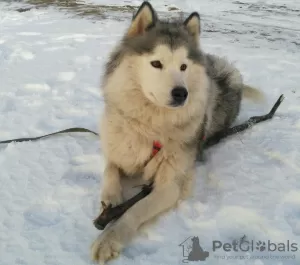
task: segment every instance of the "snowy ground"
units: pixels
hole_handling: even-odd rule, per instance
[[[199,165],[197,184],[193,198],[182,204],[180,208],[164,217],[157,226],[151,229],[148,238],[140,237],[127,248],[118,260],[111,262],[112,265],[141,264],[145,265],[156,264],[168,265],[182,264],[183,257],[180,243],[190,236],[199,236],[201,247],[210,252],[210,257],[205,261],[194,264],[225,265],[229,264],[250,265],[300,265],[300,48],[300,4],[298,0],[281,1],[196,1],[152,1],[162,11],[166,11],[169,4],[185,11],[198,10],[202,15],[203,26],[202,45],[204,50],[229,57],[241,69],[247,82],[261,88],[267,96],[267,104],[258,106],[248,102],[244,102],[239,121],[255,115],[267,112],[282,92],[286,98],[273,120],[262,124],[209,150],[209,159],[206,165]],[[72,126],[82,126],[96,130],[103,102],[99,90],[100,74],[108,52],[119,38],[128,24],[124,19],[132,15],[128,13],[119,19],[94,20],[65,14],[52,7],[20,13],[12,10],[24,4],[7,4],[0,2],[0,140],[41,135]],[[37,142],[0,145],[0,265],[7,265],[81,265],[92,264],[89,259],[89,246],[98,233],[91,223],[98,211],[99,190],[103,168],[100,143],[94,136],[73,134],[61,136]],[[299,245],[299,252],[248,253],[249,260],[219,260],[214,255],[236,256],[234,252],[212,251],[212,240],[221,240],[224,244],[244,235],[249,239],[284,243],[287,239]],[[268,260],[254,256],[276,255],[295,256],[293,260]],[[139,5],[140,1],[122,1],[127,4]],[[105,1],[85,1],[101,4]]]

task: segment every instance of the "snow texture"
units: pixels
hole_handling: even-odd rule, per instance
[[[180,207],[161,218],[157,225],[149,230],[147,237],[141,236],[126,248],[118,260],[112,261],[111,265],[141,264],[145,265],[156,264],[167,265],[182,264],[183,256],[179,244],[189,237],[198,235],[202,248],[210,252],[210,257],[205,261],[192,264],[225,265],[300,265],[300,253],[280,253],[275,255],[296,255],[292,260],[255,258],[256,253],[246,252],[248,259],[228,260],[237,253],[219,251],[212,254],[212,240],[230,242],[245,235],[250,239],[283,242],[289,240],[300,245],[300,26],[300,4],[298,0],[272,1],[243,0],[239,1],[220,0],[202,1],[157,1],[150,2],[166,16],[177,11],[166,12],[171,5],[184,12],[199,11],[202,19],[202,48],[206,51],[227,57],[239,67],[246,82],[263,90],[266,95],[266,103],[259,105],[244,101],[238,121],[243,121],[251,116],[267,113],[280,94],[285,94],[285,99],[273,119],[256,126],[246,132],[228,139],[209,151],[207,164],[198,166],[197,179],[193,197],[182,203]],[[103,105],[103,99],[99,91],[99,85],[104,63],[110,50],[120,38],[128,25],[131,14],[124,14],[123,19],[107,19],[97,20],[75,17],[51,7],[27,10],[27,12],[15,12],[16,8],[25,4],[0,2],[0,140],[41,135],[73,126],[81,126],[98,131],[98,121]],[[99,193],[104,165],[100,142],[97,137],[85,134],[72,134],[54,137],[36,142],[14,143],[0,146],[0,265],[82,265],[93,264],[89,258],[89,247],[99,232],[93,226],[92,221],[99,212]],[[141,1],[124,1],[113,3],[139,5]],[[85,1],[99,4],[112,3],[108,1]],[[226,256],[224,260],[216,258],[215,254]]]

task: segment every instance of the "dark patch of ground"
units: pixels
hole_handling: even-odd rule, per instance
[[[202,16],[204,37],[208,34],[216,34],[216,38],[221,35],[232,39],[233,42],[239,42],[240,35],[247,36],[249,43],[252,47],[256,45],[257,40],[265,41],[267,46],[271,44],[273,49],[280,49],[285,42],[286,48],[295,52],[299,52],[300,46],[300,30],[285,28],[278,23],[279,19],[285,20],[291,17],[295,17],[300,16],[300,10],[291,8],[284,4],[278,5],[261,3],[245,3],[241,1],[234,1],[233,3],[239,6],[239,10],[230,10],[222,12],[219,16],[215,17]],[[75,16],[83,17],[95,20],[112,19],[124,21],[128,21],[137,9],[137,6],[127,5],[122,6],[112,5],[104,5],[90,4],[80,0],[26,0],[27,5],[16,10],[20,12],[25,12],[35,8],[42,8],[53,7],[68,14]],[[159,16],[178,17],[178,14],[185,17],[189,14],[170,8],[173,12],[159,12]],[[259,19],[267,19],[273,23],[264,26],[260,22],[254,23],[253,16]],[[240,21],[236,17],[241,15],[247,17],[251,17],[252,19],[248,21]]]

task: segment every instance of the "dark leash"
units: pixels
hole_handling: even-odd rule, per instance
[[[99,134],[95,132],[85,128],[77,127],[72,127],[74,128],[70,128],[52,133],[46,135],[35,137],[23,138],[19,138],[10,140],[0,141],[0,144],[6,144],[14,142],[23,142],[41,140],[39,139],[45,138],[56,135],[61,134],[63,134],[75,132],[86,132],[91,133],[95,135],[97,135]]]
[[[243,123],[224,130],[220,131],[216,133],[212,136],[206,139],[204,143],[204,148],[207,148],[218,143],[221,140],[225,138],[234,134],[239,133],[261,122],[272,119],[275,113],[280,105],[284,99],[284,95],[282,94],[273,106],[269,113],[264,115],[251,117],[247,121]]]

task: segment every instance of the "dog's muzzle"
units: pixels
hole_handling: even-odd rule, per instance
[[[183,105],[186,100],[188,96],[188,92],[186,88],[184,87],[179,86],[174,88],[173,89],[171,92],[172,100],[171,105],[175,107]]]

